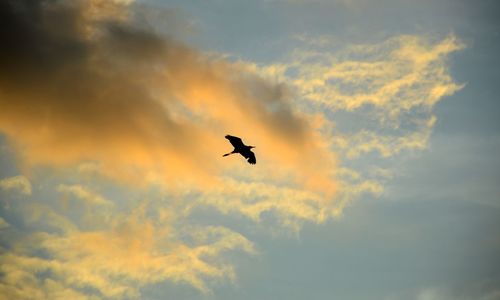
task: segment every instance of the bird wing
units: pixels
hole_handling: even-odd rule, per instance
[[[229,135],[226,135],[225,138],[229,140],[229,142],[236,148],[245,146],[244,145],[242,141],[241,138]]]
[[[249,151],[245,157],[250,164],[256,164],[256,159],[255,154],[251,151]]]

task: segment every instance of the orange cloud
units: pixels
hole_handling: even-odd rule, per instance
[[[91,225],[98,228],[83,230],[81,225],[62,222],[53,225],[65,230],[61,232],[38,232],[22,237],[17,237],[17,241],[11,245],[16,249],[0,254],[0,270],[4,275],[0,281],[0,293],[10,299],[37,299],[66,297],[87,299],[114,298],[135,298],[139,296],[139,289],[146,285],[166,280],[187,283],[205,293],[211,290],[206,284],[215,279],[233,279],[234,273],[231,266],[223,263],[219,259],[222,253],[231,250],[240,250],[250,253],[255,253],[253,244],[241,235],[226,228],[210,226],[203,228],[191,227],[186,234],[192,238],[190,243],[181,240],[170,224],[168,219],[146,216],[145,210],[146,206],[142,205],[126,215],[115,213],[103,223],[95,222]],[[58,218],[68,220],[49,208],[38,209],[36,214],[46,214],[49,219]],[[42,219],[37,215],[27,224],[37,226]],[[42,257],[30,254],[36,251],[43,251],[48,256]],[[36,212],[25,211],[25,217]],[[48,272],[47,277],[40,276],[41,272]],[[87,287],[93,290],[83,292]],[[97,210],[96,214],[103,214]]]
[[[329,173],[334,166],[334,157],[322,145],[321,138],[312,128],[308,119],[294,110],[290,102],[290,94],[286,86],[267,81],[237,64],[233,64],[220,58],[209,57],[176,41],[161,38],[153,33],[134,26],[133,17],[128,5],[118,2],[106,6],[100,1],[80,1],[70,4],[39,5],[21,1],[22,10],[5,9],[9,15],[11,33],[1,38],[6,46],[0,57],[0,129],[16,148],[23,164],[28,168],[43,165],[57,167],[65,167],[88,161],[99,163],[103,173],[115,178],[144,184],[154,182],[173,186],[190,182],[205,186],[213,185],[227,169],[228,161],[219,157],[229,146],[222,136],[228,133],[239,135],[258,147],[258,160],[292,172],[294,182],[329,196],[333,195],[335,188]],[[27,20],[32,10],[39,15],[39,19]],[[105,13],[98,13],[95,8],[102,6]],[[25,36],[21,42],[15,36]]]
[[[21,220],[37,230],[12,236],[8,242],[14,249],[0,255],[0,269],[6,276],[0,279],[0,293],[13,298],[84,298],[90,295],[82,291],[90,287],[94,297],[137,297],[142,286],[167,280],[187,283],[203,292],[209,292],[211,280],[234,279],[233,269],[220,258],[225,251],[240,249],[248,253],[255,253],[254,245],[242,235],[227,228],[215,226],[200,227],[186,225],[185,217],[200,205],[215,205],[218,211],[239,213],[256,222],[265,211],[274,211],[282,225],[294,228],[302,221],[322,222],[327,218],[334,203],[336,184],[334,179],[335,157],[316,130],[316,119],[295,110],[288,86],[264,79],[241,64],[205,54],[172,39],[164,39],[136,24],[133,7],[122,1],[79,0],[70,2],[2,1],[0,9],[5,16],[0,22],[10,30],[1,32],[0,40],[5,47],[0,54],[0,130],[14,149],[22,170],[33,182],[41,180],[28,171],[43,167],[44,172],[79,170],[75,180],[55,184],[52,192],[60,192],[53,202],[38,199],[38,193],[16,210]],[[98,189],[86,187],[82,182],[87,175],[97,173],[132,187],[160,186],[168,201],[152,208],[161,216],[152,216],[144,211],[148,200],[142,200],[137,211],[124,216],[122,199],[99,195]],[[225,133],[243,137],[246,143],[256,146],[257,165],[252,167],[239,157],[221,158],[232,147],[224,138]],[[35,255],[39,250],[49,257]],[[39,272],[51,274],[44,279]],[[16,230],[15,226],[8,226],[7,230]]]

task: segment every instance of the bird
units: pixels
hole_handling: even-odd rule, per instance
[[[231,152],[224,154],[223,157],[233,154],[239,153],[240,154],[247,159],[248,163],[252,164],[256,164],[256,159],[255,154],[250,150],[253,148],[257,148],[253,146],[249,146],[245,145],[239,137],[228,135],[224,137],[231,143],[234,148],[235,149]]]

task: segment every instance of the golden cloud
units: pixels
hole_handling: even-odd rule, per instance
[[[108,218],[107,213],[99,210],[91,213],[105,215],[95,217],[91,226],[75,223],[49,207],[39,207],[35,210],[24,210],[25,223],[36,228],[44,227],[48,220],[60,220],[51,224],[59,230],[36,231],[31,234],[17,237],[15,241],[10,241],[13,250],[0,255],[0,269],[3,275],[0,285],[0,292],[9,298],[22,299],[39,299],[62,297],[57,295],[77,295],[81,298],[121,298],[125,297],[134,298],[139,296],[139,289],[145,285],[168,280],[187,283],[205,293],[211,291],[207,284],[215,279],[234,279],[234,272],[231,266],[222,262],[219,258],[223,252],[238,249],[250,253],[256,253],[253,244],[240,234],[223,227],[210,226],[202,228],[191,226],[183,232],[183,238],[173,229],[168,218],[160,217],[161,214],[147,215],[147,204],[142,205],[124,215],[116,211]],[[41,251],[47,254],[43,257],[32,254]]]
[[[211,207],[222,215],[238,215],[258,224],[271,213],[277,226],[298,232],[304,222],[322,223],[339,214],[354,199],[364,194],[380,195],[383,191],[383,181],[393,175],[389,170],[373,167],[371,173],[338,166],[337,153],[345,160],[355,159],[373,151],[387,158],[407,150],[425,148],[436,119],[431,112],[436,102],[460,89],[461,85],[454,83],[447,69],[446,57],[463,46],[453,35],[437,42],[415,36],[398,36],[378,44],[350,46],[340,51],[296,50],[286,62],[264,66],[202,53],[175,40],[161,37],[137,23],[134,7],[129,1],[92,0],[40,2],[23,0],[2,2],[0,24],[11,29],[0,36],[4,48],[0,54],[0,130],[14,149],[23,172],[43,170],[30,176],[31,181],[44,181],[43,175],[51,174],[60,181],[42,185],[53,193],[47,200],[36,188],[32,197],[8,209],[29,229],[19,229],[15,222],[3,226],[10,249],[0,254],[0,293],[14,299],[77,299],[139,297],[141,287],[167,280],[186,283],[205,293],[210,292],[212,280],[233,280],[235,275],[231,265],[222,258],[225,251],[240,250],[246,253],[256,253],[254,245],[244,235],[222,226],[193,224],[190,218],[196,211]],[[248,144],[256,145],[257,166],[249,166],[239,157],[221,158],[231,147],[223,137],[227,133],[242,136]],[[366,110],[367,125],[354,132],[344,132],[326,113],[358,113]],[[0,180],[0,187],[31,194],[31,184],[24,176]],[[132,204],[112,193],[100,195],[104,183],[138,193]],[[158,186],[162,200],[150,200],[148,192]],[[320,47],[328,47],[328,39],[322,38]]]
[[[151,182],[173,185],[194,181],[197,185],[210,186],[226,171],[227,160],[223,161],[218,157],[229,146],[223,137],[226,133],[240,134],[266,154],[264,162],[287,168],[294,173],[296,183],[332,195],[334,186],[327,170],[334,167],[334,159],[331,153],[322,147],[321,138],[312,129],[307,119],[292,108],[286,86],[269,83],[258,76],[224,60],[204,55],[175,41],[161,38],[153,33],[134,27],[132,17],[124,18],[119,10],[127,11],[128,6],[116,2],[104,7],[106,13],[98,14],[94,10],[104,4],[99,1],[81,1],[70,4],[41,5],[20,1],[21,10],[5,9],[12,20],[11,32],[2,38],[7,46],[0,58],[1,73],[0,78],[0,129],[15,147],[25,167],[42,166],[66,167],[85,161],[95,162],[101,165],[101,171],[114,178],[146,184]],[[39,19],[27,19],[33,10],[40,15]],[[322,184],[311,184],[309,177],[314,175]],[[85,34],[89,27],[95,32],[90,38]],[[25,36],[20,42],[15,36]]]

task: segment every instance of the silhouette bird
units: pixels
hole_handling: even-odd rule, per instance
[[[239,153],[240,154],[247,159],[247,161],[251,164],[256,164],[256,160],[255,155],[251,150],[255,146],[247,146],[242,142],[241,138],[229,135],[226,135],[225,138],[228,139],[234,148],[232,152],[224,154],[223,157],[233,154]]]

